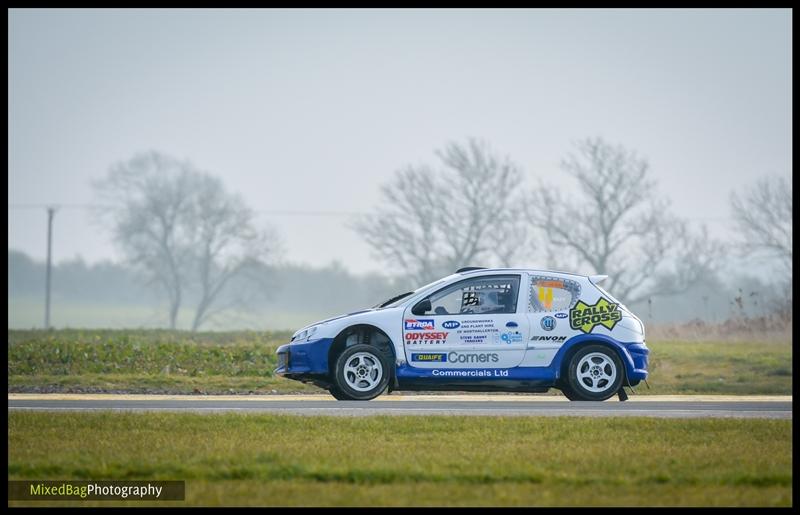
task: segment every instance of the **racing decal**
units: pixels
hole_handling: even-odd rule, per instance
[[[433,319],[404,319],[404,326],[405,330],[420,330],[424,331],[429,330],[434,330],[435,326]]]
[[[443,328],[448,329],[455,329],[461,326],[460,322],[452,320],[450,321],[445,321],[442,325]]]
[[[450,352],[447,356],[448,361],[454,363],[484,363],[491,362],[495,363],[499,361],[499,354],[494,352]]]
[[[541,319],[541,327],[546,331],[552,331],[556,326],[556,320],[551,316],[546,316]]]
[[[576,300],[580,298],[580,285],[576,282],[571,280],[543,277],[532,279],[529,300],[529,309],[534,312],[566,311]]]
[[[565,336],[533,336],[530,341],[546,341],[561,342],[565,341],[567,337]]]
[[[540,304],[547,310],[551,310],[553,305],[553,289],[564,289],[564,282],[560,280],[540,280],[535,282],[535,285],[538,289],[538,296]]]
[[[539,300],[546,310],[552,309],[553,294],[552,287],[544,287],[542,282],[538,283],[538,290]]]
[[[540,280],[536,282],[537,286],[544,288],[564,288],[564,282],[560,280]]]
[[[500,340],[505,343],[509,344],[521,342],[523,338],[522,334],[518,331],[509,331],[501,334],[500,336]]]
[[[509,371],[502,369],[483,369],[467,370],[437,369],[433,369],[430,374],[435,377],[509,377]]]
[[[447,355],[444,353],[411,353],[411,361],[416,362],[443,362],[447,361]]]
[[[483,344],[487,343],[487,335],[475,334],[470,334],[466,335],[459,335],[459,342],[465,344],[469,345],[478,344]]]
[[[495,320],[491,319],[478,319],[476,320],[466,320],[462,322],[456,332],[457,337],[460,342],[464,344],[473,344],[496,343],[499,341],[499,335],[500,331],[495,324]]]
[[[500,334],[499,338],[502,343],[510,344],[522,342],[523,336],[517,328],[520,327],[518,323],[514,321],[509,321],[504,325],[508,330]]]
[[[408,345],[415,345],[430,344],[434,345],[439,344],[445,344],[447,338],[448,332],[409,332],[405,334],[405,343]]]
[[[567,313],[560,312],[562,313],[557,313],[554,315],[555,317],[561,319],[569,317]]]
[[[457,352],[453,351],[448,353],[411,353],[411,361],[416,362],[439,362],[462,363],[497,363],[500,359],[498,353],[486,352]]]
[[[508,368],[501,366],[488,366],[470,369],[461,368],[447,369],[442,367],[420,368],[404,365],[397,368],[397,377],[405,379],[413,379],[438,378],[444,381],[476,381],[498,379],[507,380],[511,379],[527,381],[545,381],[549,383],[553,380],[552,371],[546,367],[548,363],[540,363],[534,366]],[[546,353],[549,357],[558,351],[554,349]]]
[[[606,299],[601,297],[594,305],[587,305],[583,301],[579,301],[570,311],[570,327],[574,330],[580,330],[585,333],[589,333],[598,325],[602,325],[611,331],[622,317],[621,313],[616,303],[609,303]]]

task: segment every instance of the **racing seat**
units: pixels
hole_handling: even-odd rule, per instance
[[[501,310],[496,312],[501,313],[509,313],[514,311],[513,309],[514,299],[511,292],[502,292],[504,293],[497,292],[497,304],[501,305]]]

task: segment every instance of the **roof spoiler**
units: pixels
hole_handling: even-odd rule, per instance
[[[608,275],[592,275],[588,277],[593,284],[598,284],[608,278]]]

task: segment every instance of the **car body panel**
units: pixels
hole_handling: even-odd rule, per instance
[[[331,381],[329,353],[336,337],[352,326],[371,326],[383,332],[391,341],[395,362],[395,389],[419,389],[427,386],[433,389],[464,389],[468,386],[489,389],[536,391],[557,385],[572,351],[583,344],[592,343],[604,345],[616,351],[624,365],[628,384],[634,385],[647,377],[649,351],[645,345],[644,325],[630,310],[597,285],[603,276],[583,276],[562,272],[528,269],[481,269],[453,274],[423,287],[385,308],[375,308],[325,320],[297,330],[295,337],[309,331],[311,335],[278,348],[279,364],[275,374],[325,385]],[[491,288],[511,278],[518,278],[515,312],[471,313],[463,308],[467,291],[489,302],[502,296]],[[437,302],[450,300],[445,293],[451,290],[462,295],[460,311],[443,305],[430,307],[439,311],[416,315],[411,312],[420,301],[443,295]],[[511,310],[510,293],[506,295],[500,309]],[[464,288],[460,286],[486,282],[486,288]]]
[[[521,288],[517,288],[516,313],[484,314],[480,313],[470,314],[455,313],[451,314],[429,314],[422,316],[414,315],[411,311],[417,303],[408,304],[404,313],[403,324],[403,343],[406,360],[410,367],[426,369],[453,368],[484,368],[490,364],[496,368],[512,368],[518,366],[524,357],[529,323],[524,310],[520,308]],[[495,277],[507,277],[523,283],[525,279],[524,274],[494,274]],[[463,278],[446,286],[453,287],[471,279]]]

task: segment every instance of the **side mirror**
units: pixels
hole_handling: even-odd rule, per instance
[[[429,298],[425,298],[414,306],[412,309],[412,314],[419,316],[423,315],[432,310],[430,299]]]

